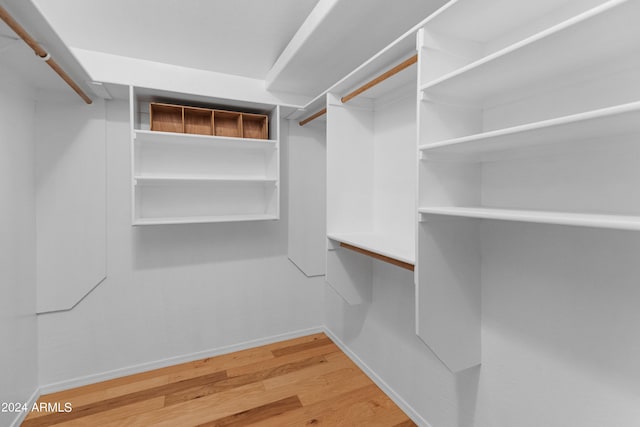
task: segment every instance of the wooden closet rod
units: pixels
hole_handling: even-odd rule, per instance
[[[8,12],[4,7],[0,6],[0,17],[25,43],[33,49],[36,55],[47,63],[87,104],[92,104],[92,101],[71,78],[51,57],[36,40],[31,37],[26,31]]]
[[[325,108],[323,108],[323,109],[301,121],[299,123],[300,126],[303,126],[313,120],[327,113],[327,109]]]
[[[414,64],[417,63],[418,55],[416,54],[389,70],[368,82],[350,93],[346,95],[341,98],[341,102],[345,103],[371,88],[396,74]]]
[[[364,249],[345,243],[340,242],[340,247],[351,250],[356,252],[388,263],[414,272],[414,265],[412,264],[389,257]]]
[[[378,84],[416,63],[418,58],[417,53],[411,57],[389,70],[375,78],[348,94],[341,98],[341,102],[345,103]],[[303,126],[313,120],[327,113],[326,107],[316,113],[306,118],[299,122],[299,126]]]

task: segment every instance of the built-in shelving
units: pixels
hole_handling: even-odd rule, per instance
[[[623,57],[632,57],[640,46],[640,28],[636,23],[636,17],[640,15],[640,3],[634,1],[612,0],[469,64],[434,80],[424,83],[419,87],[429,95],[442,95],[450,98],[463,99],[478,104],[485,102],[492,96],[529,90],[542,81],[547,85],[556,78],[570,81],[590,67],[607,67],[610,61]]]
[[[415,63],[415,50],[410,45],[403,53],[396,52],[399,62],[369,72],[368,79],[355,79],[342,82],[343,92],[329,94],[327,98],[327,281],[350,305],[370,302],[374,265],[389,265],[414,272],[415,257],[416,129],[416,92],[417,70]],[[346,95],[358,92],[357,99]]]
[[[537,223],[575,226],[639,231],[640,227],[640,216],[592,214],[582,213],[559,212],[532,210],[522,210],[475,207],[431,207],[418,209],[421,214],[470,218]]]
[[[421,150],[428,156],[446,155],[459,156],[481,160],[496,159],[495,155],[485,157],[485,155],[539,145],[567,143],[581,143],[588,140],[629,133],[640,132],[640,101],[626,104],[533,123],[501,129],[433,143],[419,146]]]
[[[528,223],[564,226],[558,233],[588,233],[584,229],[640,231],[640,202],[635,187],[638,177],[637,161],[640,151],[637,142],[640,135],[640,28],[635,22],[640,14],[640,2],[633,0],[558,2],[551,0],[531,2],[457,0],[449,3],[431,17],[419,34],[418,135],[418,246],[416,292],[416,332],[453,373],[481,364],[481,297],[485,279],[500,280],[495,273],[501,267],[491,264],[484,255],[502,250],[517,251],[519,246],[509,241],[513,230]],[[496,231],[497,221],[522,223]],[[527,244],[541,244],[533,232]]]
[[[132,182],[133,225],[148,225],[269,220],[279,219],[279,108],[275,106],[228,101],[204,98],[196,95],[176,94],[145,89],[131,88]],[[182,103],[194,104],[202,107],[185,107]],[[246,118],[246,130],[242,119]]]

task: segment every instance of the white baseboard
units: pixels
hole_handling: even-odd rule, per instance
[[[27,402],[25,402],[28,408],[32,408],[40,396],[41,394],[40,388],[36,388],[36,389],[29,398]],[[10,427],[19,427],[29,413],[28,411],[26,412],[22,412],[18,413],[15,419],[10,425]]]
[[[429,423],[391,387],[380,377],[342,341],[330,330],[326,326],[323,330],[326,335],[330,337],[341,350],[379,387],[418,425],[422,427],[432,427]]]
[[[253,340],[237,344],[203,351],[169,358],[105,372],[76,378],[41,386],[39,390],[40,395],[57,392],[90,384],[104,381],[179,364],[216,356],[282,341],[325,331],[324,327],[315,327],[313,328],[305,329]]]

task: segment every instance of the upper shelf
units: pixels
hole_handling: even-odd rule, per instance
[[[635,54],[640,46],[640,27],[636,22],[640,12],[640,2],[625,0],[611,0],[599,6],[454,71],[424,85],[420,88],[428,95],[451,97],[467,100],[474,103],[484,103],[488,98],[528,87],[539,82],[552,82],[555,77],[574,78],[589,67],[606,65],[614,59],[630,57]]]
[[[538,145],[544,145],[562,143],[580,142],[584,140],[635,132],[640,132],[640,102],[626,104],[544,121],[497,130],[423,145],[419,148],[426,154],[430,155],[457,156],[479,160],[493,160],[499,152]]]
[[[586,227],[640,231],[640,216],[614,215],[557,212],[530,210],[520,210],[493,208],[472,207],[427,207],[418,209],[421,214],[462,217],[471,218],[526,222],[561,225],[565,225]]]
[[[214,136],[165,132],[142,130],[134,130],[134,140],[141,142],[164,143],[193,144],[205,144],[213,146],[217,146],[223,148],[238,148],[257,149],[276,148],[276,141],[272,140],[242,138],[232,137]]]
[[[332,240],[360,248],[373,253],[398,260],[404,263],[415,264],[415,246],[411,239],[403,239],[397,236],[393,235],[378,233],[330,233],[327,237]]]

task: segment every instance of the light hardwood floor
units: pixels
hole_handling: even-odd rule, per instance
[[[320,333],[251,349],[164,368],[42,396],[38,401],[60,405],[63,410],[65,403],[72,403],[72,412],[31,412],[22,425],[26,427],[39,426],[98,426],[103,427],[134,426],[243,426],[254,425],[280,427],[285,426],[385,426],[403,427],[416,425],[324,334]]]

